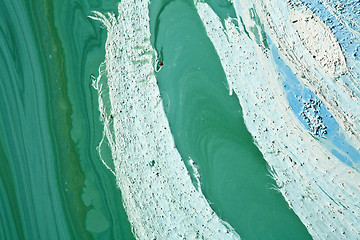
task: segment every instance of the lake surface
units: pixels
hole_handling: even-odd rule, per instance
[[[97,94],[91,85],[91,77],[97,74],[100,63],[104,60],[105,52],[106,31],[101,23],[88,18],[93,10],[117,13],[117,1],[37,1],[5,0],[0,2],[0,73],[0,239],[134,239],[122,204],[121,193],[112,174],[101,162],[96,148],[102,138],[102,125],[99,119]],[[171,1],[152,1],[150,8],[150,21],[154,48],[160,53],[164,66],[156,76],[175,143],[183,159],[193,159],[199,167],[202,191],[219,217],[231,224],[243,239],[311,239],[306,229],[276,189],[276,183],[269,175],[266,162],[255,144],[243,121],[242,110],[235,95],[230,97],[226,79],[216,52],[191,1]],[[221,18],[234,13],[225,1],[209,1]],[[109,151],[103,155],[105,160],[111,166],[111,155]]]

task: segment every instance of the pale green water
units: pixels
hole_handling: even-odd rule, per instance
[[[99,23],[87,18],[92,10],[117,12],[117,1],[34,1],[0,1],[0,164],[0,239],[133,239],[121,201],[121,194],[116,186],[114,178],[99,161],[96,147],[101,138],[102,128],[98,116],[96,92],[91,87],[90,76],[97,73],[97,68],[103,59],[106,33]],[[290,210],[280,194],[270,189],[275,183],[268,175],[265,162],[244,125],[241,110],[236,97],[228,95],[225,77],[218,58],[204,30],[191,1],[154,1],[151,6],[151,21],[155,46],[163,55],[164,67],[157,76],[171,127],[177,147],[184,158],[192,157],[200,167],[202,185],[204,193],[219,216],[230,223],[244,239],[306,239],[310,236],[295,214]],[[228,5],[213,1],[213,5],[223,18],[229,10]]]

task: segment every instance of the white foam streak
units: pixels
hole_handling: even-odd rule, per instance
[[[290,108],[287,100],[270,51],[259,45],[249,38],[246,33],[235,26],[230,18],[225,21],[225,28],[223,27],[219,18],[206,3],[196,2],[196,6],[207,32],[219,56],[229,84],[238,97],[243,110],[244,118],[247,127],[271,168],[273,176],[279,186],[279,190],[315,239],[356,239],[360,233],[360,204],[359,200],[360,186],[360,177],[359,173],[341,162],[306,131]],[[250,26],[249,6],[246,6],[246,1],[235,0],[234,5],[239,17],[240,15],[240,7],[245,25]]]
[[[99,93],[99,108],[101,117],[104,122],[104,131],[109,143],[114,161],[117,183],[122,193],[124,205],[135,236],[140,239],[240,239],[237,233],[217,216],[211,208],[201,192],[196,190],[192,182],[185,165],[176,148],[163,107],[154,72],[155,53],[151,45],[150,40],[148,1],[139,1],[123,0],[119,5],[119,18],[112,15],[106,16],[100,13],[95,13],[94,19],[102,21],[108,30],[106,46],[106,74],[108,79],[109,97],[111,105],[110,114],[105,108],[103,102],[102,87],[100,83],[101,73],[94,85]]]

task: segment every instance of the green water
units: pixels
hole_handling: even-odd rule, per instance
[[[96,147],[101,138],[102,130],[98,115],[97,96],[91,85],[90,77],[97,74],[97,67],[104,60],[106,32],[99,23],[87,18],[92,10],[117,12],[117,1],[35,0],[1,0],[0,5],[0,183],[0,239],[133,239],[127,217],[122,206],[121,194],[115,183],[114,177],[99,161]],[[236,98],[228,95],[226,80],[215,52],[190,1],[154,1],[151,6],[151,22],[155,46],[163,55],[164,67],[158,75],[159,85],[177,147],[184,158],[192,157],[200,167],[202,188],[217,214],[230,223],[244,239],[309,239],[306,230],[278,193],[270,189],[274,182],[267,176],[266,163],[255,146],[243,123],[241,109]],[[228,5],[212,1],[212,5],[225,18]]]
[[[99,161],[96,147],[101,138],[102,131],[98,116],[97,96],[91,86],[90,75],[97,74],[97,69],[104,57],[104,50],[106,31],[101,28],[101,24],[88,18],[91,10],[117,11],[116,1],[29,1],[0,1],[0,103],[0,178],[0,239],[132,239],[130,228],[121,200],[121,194],[116,185],[114,178]]]
[[[226,79],[219,60],[211,43],[193,6],[187,1],[176,1],[168,4],[158,15],[160,25],[156,37],[156,48],[162,50],[164,66],[157,76],[162,96],[176,145],[184,159],[192,158],[200,167],[202,188],[205,195],[218,215],[233,226],[243,239],[311,239],[307,231],[298,218],[288,206],[281,194],[270,188],[277,184],[270,178],[266,167],[266,163],[261,154],[254,144],[243,122],[242,111],[237,98],[229,95]]]

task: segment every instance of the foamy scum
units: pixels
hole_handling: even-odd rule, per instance
[[[259,6],[258,12],[263,14],[262,19],[276,16],[282,19],[277,22],[284,22],[292,20],[296,22],[294,27],[301,36],[297,39],[286,35],[291,29],[278,27],[269,20],[267,29],[271,29],[275,40],[282,41],[289,39],[296,41],[289,46],[278,44],[287,62],[292,62],[292,66],[298,64],[294,69],[300,76],[304,74],[304,81],[318,89],[317,85],[324,84],[329,92],[320,92],[319,95],[330,111],[335,113],[344,131],[350,135],[357,129],[355,121],[351,122],[352,116],[341,117],[357,96],[353,96],[348,92],[340,92],[341,84],[341,79],[333,80],[337,76],[346,71],[345,61],[335,40],[328,32],[323,24],[315,22],[319,19],[309,17],[310,12],[291,10],[292,18],[288,17],[292,5],[287,5],[285,1],[260,1],[256,3],[236,0],[233,2],[237,15],[237,19],[226,19],[224,28],[219,18],[207,4],[202,2],[194,2],[208,34],[219,56],[230,87],[230,94],[234,91],[238,97],[243,110],[246,125],[271,168],[273,176],[279,186],[279,190],[307,228],[314,239],[357,239],[360,234],[360,176],[359,172],[340,161],[318,140],[313,137],[303,126],[292,111],[285,95],[283,86],[271,53],[264,45],[255,42],[256,36],[250,32],[245,32],[242,22],[248,28],[253,26],[260,28],[258,23],[255,24],[253,13],[249,9]],[[312,29],[319,28],[327,39],[317,39],[305,32],[305,28],[301,25],[304,18],[311,18]],[[335,106],[324,101],[335,98],[336,92],[342,101]],[[359,147],[358,136],[351,135],[355,147]],[[309,53],[319,53],[316,57],[307,63]],[[357,104],[351,111],[356,117],[359,112]],[[277,15],[269,15],[265,7],[272,8],[271,13],[278,11]],[[329,52],[321,52],[321,46]],[[310,76],[316,77],[312,83]],[[332,58],[325,58],[327,53]],[[292,48],[296,48],[295,55]],[[236,20],[239,26],[234,25]]]
[[[119,18],[109,13],[107,17],[97,11],[92,18],[99,20],[107,27],[106,57],[105,62],[106,68],[94,82],[94,86],[99,92],[99,106],[101,117],[104,122],[104,132],[111,148],[117,182],[122,193],[124,205],[136,239],[240,239],[237,233],[226,223],[221,220],[210,207],[200,190],[195,189],[184,163],[175,147],[174,142],[162,104],[154,72],[155,53],[150,42],[148,1],[139,1],[123,0],[119,5]],[[101,84],[101,76],[106,73],[111,106],[110,113],[106,111],[103,88]]]

